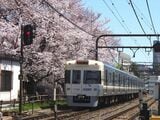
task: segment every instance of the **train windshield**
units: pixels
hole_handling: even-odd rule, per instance
[[[84,71],[84,79],[83,83],[86,84],[100,84],[101,78],[101,72],[99,71]]]

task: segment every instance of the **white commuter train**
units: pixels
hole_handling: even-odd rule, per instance
[[[139,90],[144,88],[144,82],[137,77],[128,73],[115,68],[102,62],[93,60],[72,60],[67,62],[66,61],[65,70],[65,91],[67,102],[69,106],[73,106],[92,107],[96,107],[101,104],[110,104],[114,102],[123,101],[138,97],[138,94]]]

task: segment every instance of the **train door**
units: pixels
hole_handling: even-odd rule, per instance
[[[82,81],[81,83],[82,79],[82,70],[72,70],[72,72],[71,77],[72,75],[71,79],[72,83],[71,84],[71,92],[74,94],[81,94],[82,92]]]

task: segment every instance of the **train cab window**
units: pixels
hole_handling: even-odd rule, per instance
[[[70,75],[71,71],[69,70],[65,70],[65,83],[70,83]]]
[[[83,83],[86,84],[100,84],[101,82],[101,72],[99,71],[84,71],[84,79]]]
[[[81,71],[79,70],[73,70],[72,77],[72,83],[75,84],[79,84],[81,80]]]

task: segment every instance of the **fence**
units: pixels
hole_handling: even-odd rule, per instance
[[[52,98],[47,95],[39,95],[35,96],[23,97],[23,104],[28,103],[32,103],[41,102],[42,103],[46,101],[53,100]],[[10,101],[5,102],[7,101],[4,101],[0,100],[0,111],[9,110],[13,110],[18,109],[19,103],[19,101],[15,99],[14,99]],[[65,96],[61,94],[57,94],[56,96],[57,100],[65,100]]]

